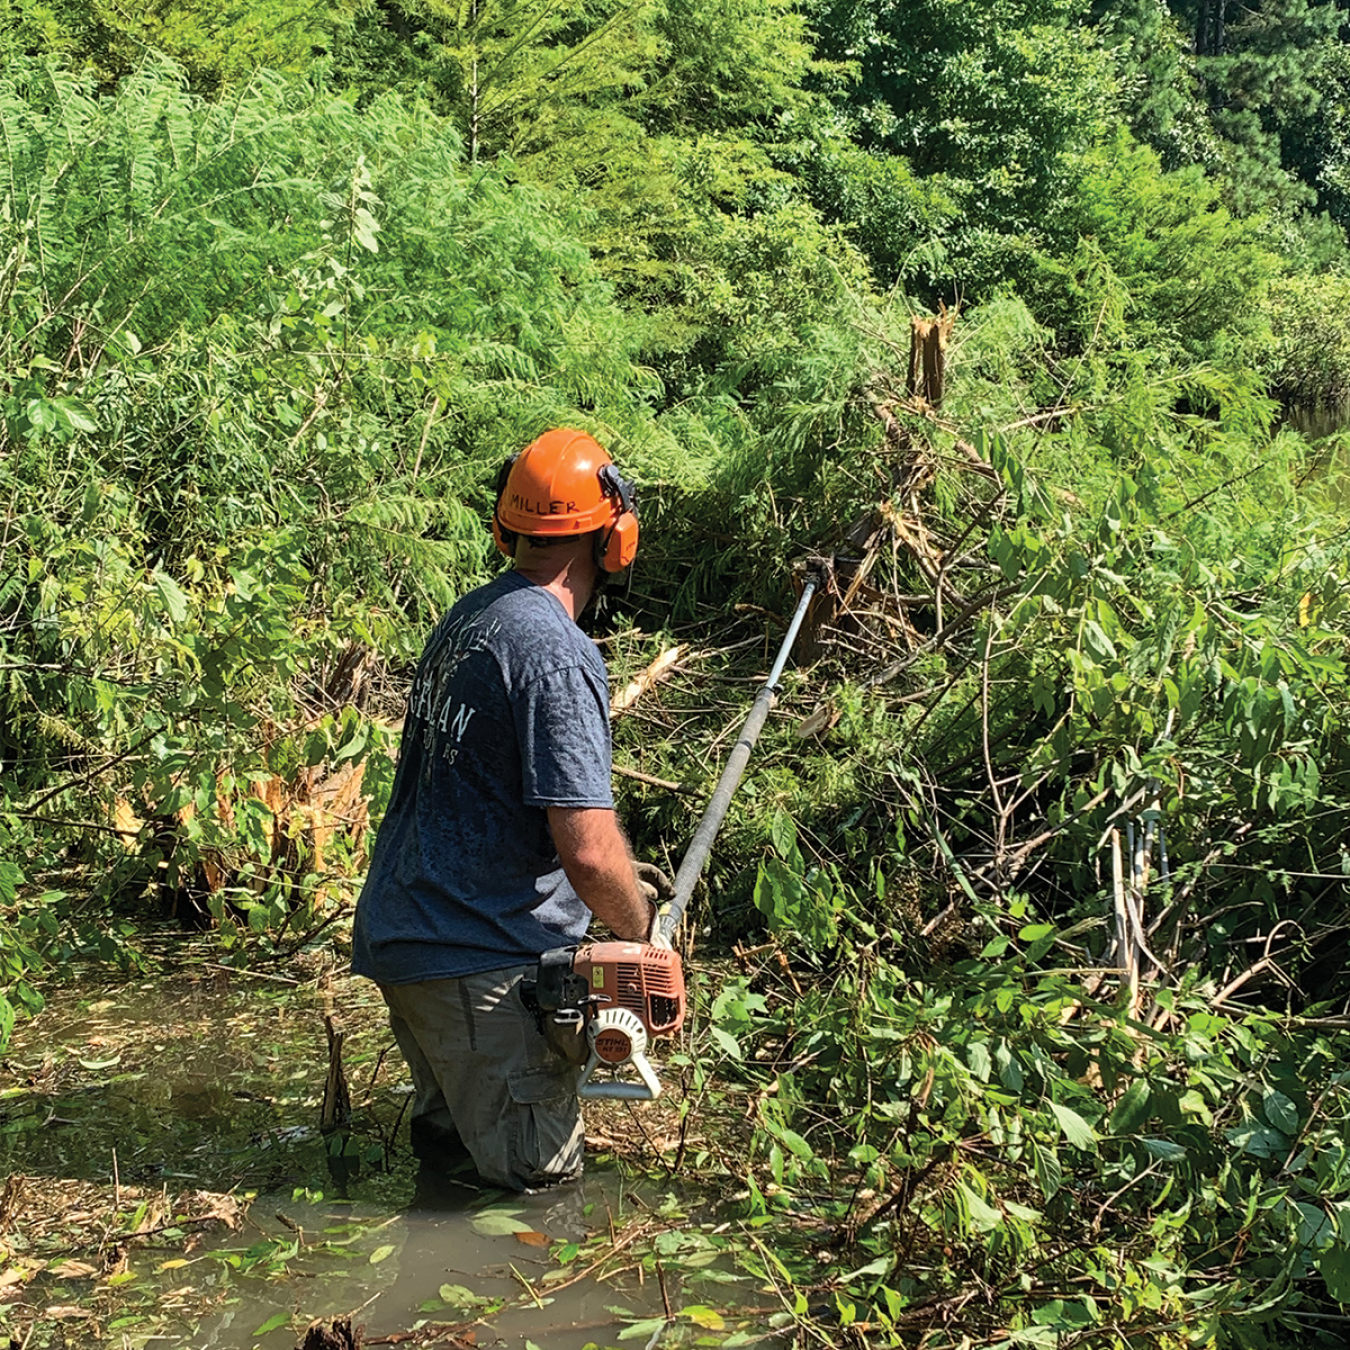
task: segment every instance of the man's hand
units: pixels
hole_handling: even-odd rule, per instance
[[[674,885],[669,876],[653,863],[634,861],[633,867],[640,893],[651,904],[653,911],[650,931],[647,940],[648,945],[668,950],[673,950],[670,940],[661,930],[660,906],[674,899]]]
[[[658,906],[668,902],[674,898],[674,885],[670,877],[655,864],[639,861],[633,861],[633,868],[639,889],[643,896],[653,904]]]

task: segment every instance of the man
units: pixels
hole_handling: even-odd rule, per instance
[[[426,645],[412,686],[392,795],[356,912],[352,969],[378,982],[414,1083],[413,1140],[462,1141],[484,1180],[521,1191],[569,1180],[580,1172],[583,1146],[575,1067],[550,1051],[518,988],[544,951],[579,942],[593,913],[623,940],[653,940],[656,908],[643,893],[613,806],[606,671],[596,648],[575,623],[608,574],[631,563],[639,534],[632,491],[599,443],[579,430],[549,431],[502,468],[492,529],[500,549],[514,560],[514,568],[462,598],[440,621]]]

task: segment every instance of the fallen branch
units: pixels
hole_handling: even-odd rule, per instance
[[[612,771],[616,774],[640,782],[682,794],[687,790],[683,784],[651,775],[617,764],[612,766]]]
[[[618,694],[611,701],[610,714],[612,718],[631,708],[652,685],[668,674],[686,650],[682,644],[663,651]]]

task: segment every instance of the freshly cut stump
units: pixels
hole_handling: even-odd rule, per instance
[[[330,1321],[317,1321],[308,1328],[300,1350],[362,1350],[364,1326],[353,1327],[351,1317],[336,1317]]]

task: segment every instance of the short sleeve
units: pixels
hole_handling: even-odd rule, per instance
[[[521,758],[523,802],[527,806],[550,807],[612,808],[611,753],[607,687],[599,675],[575,665],[538,675],[518,692],[512,703]]]

